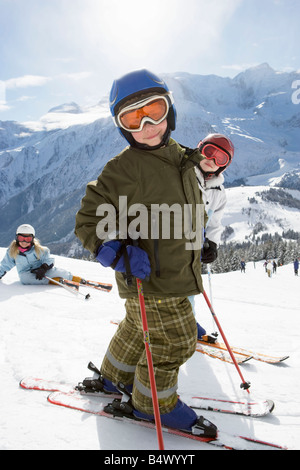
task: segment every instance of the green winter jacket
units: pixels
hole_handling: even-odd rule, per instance
[[[147,252],[151,265],[151,280],[143,282],[144,294],[156,297],[183,297],[201,293],[202,289],[200,254],[202,242],[201,238],[204,222],[202,198],[197,182],[194,167],[202,158],[199,151],[183,148],[171,138],[167,147],[151,151],[127,147],[117,156],[109,161],[96,181],[91,182],[87,185],[86,194],[82,200],[81,207],[76,216],[75,233],[85,248],[95,255],[103,242],[115,238],[126,238],[128,229],[132,239],[139,235],[138,246]],[[137,296],[136,283],[128,287],[121,272],[115,274],[121,299]],[[196,236],[190,235],[191,230]]]

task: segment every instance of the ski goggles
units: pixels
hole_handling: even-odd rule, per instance
[[[21,242],[25,242],[30,243],[33,241],[33,236],[31,235],[28,236],[19,234],[17,236],[17,241]]]
[[[212,159],[214,160],[216,165],[220,167],[221,167],[225,166],[230,162],[231,158],[230,154],[226,150],[219,147],[214,144],[209,142],[204,142],[206,143],[199,142],[198,147],[202,155],[206,157],[208,159]]]
[[[114,119],[116,126],[120,127],[129,132],[137,132],[141,131],[146,121],[156,125],[162,122],[167,117],[170,106],[173,102],[171,95],[169,94],[166,96],[160,95],[152,96],[128,106],[122,109]]]

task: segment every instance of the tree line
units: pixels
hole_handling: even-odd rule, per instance
[[[251,261],[254,262],[264,260],[275,260],[279,266],[288,264],[299,258],[300,250],[300,236],[299,232],[294,232],[281,235],[277,233],[273,235],[268,234],[264,234],[253,241],[249,241],[240,243],[235,242],[221,244],[218,250],[218,258],[212,263],[211,268],[214,273],[221,273],[239,270],[241,261],[243,259],[246,263]],[[203,266],[203,273],[207,272],[205,264]],[[286,236],[293,236],[293,239],[287,239]]]

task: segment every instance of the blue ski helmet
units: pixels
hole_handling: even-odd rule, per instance
[[[128,101],[147,93],[164,94],[164,95],[171,92],[164,81],[156,75],[145,69],[144,69],[131,72],[114,81],[110,93],[109,100],[110,110],[113,117],[117,115],[120,110]],[[170,103],[169,112],[167,118],[168,126],[170,130],[175,130],[176,122],[176,110],[174,104]],[[124,137],[131,143],[131,139],[128,135],[129,133],[119,127],[119,130]]]

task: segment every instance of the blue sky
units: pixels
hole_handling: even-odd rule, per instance
[[[0,0],[0,120],[11,120],[22,121],[38,119],[51,108],[66,102],[74,101],[83,106],[95,104],[109,92],[113,79],[131,70],[145,67],[157,73],[172,73],[180,71],[204,75],[213,74],[232,77],[250,67],[267,61],[275,70],[284,71],[300,70],[300,30],[299,26],[300,10],[300,0],[73,0]]]

